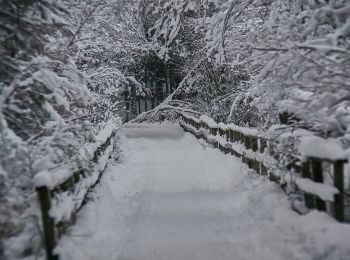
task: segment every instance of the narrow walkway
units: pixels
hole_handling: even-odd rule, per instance
[[[255,174],[249,174],[239,161],[230,155],[225,155],[190,135],[184,133],[178,126],[155,126],[149,125],[142,128],[125,129],[126,137],[122,148],[125,152],[122,162],[110,167],[93,197],[94,201],[89,203],[81,212],[77,223],[62,240],[57,250],[61,255],[63,260],[83,259],[114,260],[231,260],[258,259],[262,260],[305,259],[340,259],[349,254],[348,242],[334,238],[338,236],[350,238],[343,229],[344,225],[337,224],[327,216],[321,213],[314,212],[302,217],[291,211],[285,194],[274,184]]]

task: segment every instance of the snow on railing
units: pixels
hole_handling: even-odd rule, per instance
[[[80,154],[84,160],[93,162],[92,166],[84,165],[77,169],[70,169],[66,167],[62,167],[52,171],[43,171],[37,174],[34,179],[35,186],[37,191],[41,207],[43,231],[45,239],[45,245],[48,260],[58,259],[58,256],[54,254],[53,250],[56,245],[59,238],[70,224],[74,223],[76,214],[86,201],[86,197],[90,189],[98,183],[107,164],[112,155],[113,149],[113,140],[117,132],[113,130],[113,124],[109,124],[94,137],[94,142],[87,144],[80,150]]]
[[[198,137],[202,137],[215,146],[226,153],[231,153],[237,157],[241,158],[248,166],[249,168],[254,169],[258,172],[267,175],[269,170],[268,165],[276,164],[275,160],[272,155],[268,153],[269,149],[266,149],[268,145],[268,138],[260,134],[257,129],[253,128],[241,127],[231,124],[216,123],[215,121],[207,116],[202,116],[198,119],[183,113],[182,118],[181,126],[186,130],[194,134]]]
[[[340,221],[345,221],[344,216],[345,199],[344,182],[344,164],[347,163],[347,155],[339,143],[333,139],[326,140],[318,137],[308,135],[300,138],[299,152],[303,160],[299,164],[295,162],[290,166],[300,177],[296,179],[295,183],[304,196],[304,200],[307,207],[312,209],[315,208],[322,211],[326,211]],[[180,124],[183,129],[193,134],[198,138],[203,138],[215,147],[226,153],[230,153],[239,158],[251,169],[255,170],[257,173],[269,176],[271,180],[283,185],[284,183],[276,172],[280,155],[274,151],[272,134],[273,130],[266,132],[262,132],[255,128],[242,127],[232,124],[217,123],[212,119],[207,116],[203,115],[198,118],[182,113]],[[323,167],[327,164],[334,177],[332,183],[325,181]]]

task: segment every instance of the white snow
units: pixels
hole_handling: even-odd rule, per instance
[[[99,157],[98,162],[94,166],[91,172],[87,173],[85,177],[81,179],[79,183],[74,186],[74,190],[65,192],[57,193],[52,197],[51,202],[52,205],[50,211],[50,215],[53,219],[56,224],[62,221],[70,221],[72,214],[76,212],[80,208],[87,193],[91,186],[95,184],[98,179],[100,174],[105,168],[110,160],[109,159],[112,154],[113,150],[113,142],[111,145],[107,147],[103,154]]]
[[[62,184],[72,176],[74,169],[70,168],[66,166],[62,166],[52,170],[43,170],[36,174],[34,178],[34,183],[35,187],[40,187],[45,186],[50,189],[52,189],[58,185]],[[103,144],[104,144],[111,135],[116,126],[113,122],[108,122],[104,128],[94,137],[94,142],[85,144],[79,151],[81,157],[87,161],[92,159],[96,150]],[[110,148],[108,148],[104,155],[100,158],[98,163],[100,167],[104,168],[107,163],[108,158],[111,153]]]
[[[94,142],[88,143],[83,146],[80,150],[79,152],[81,157],[88,161],[92,159],[97,148],[106,142],[107,140],[111,135],[114,129],[118,127],[114,122],[110,121],[105,125],[105,126],[94,138]]]
[[[219,128],[225,131],[228,130],[233,130],[241,133],[247,135],[255,136],[259,137],[264,135],[256,128],[250,127],[244,127],[236,125],[232,123],[228,124],[225,124],[221,122],[217,123],[211,118],[206,115],[202,115],[199,119],[187,114],[188,113],[182,113],[183,116],[198,123],[202,123],[201,122],[205,123],[208,127],[213,128]]]
[[[264,153],[261,153],[259,148],[255,153],[252,149],[246,149],[244,144],[238,141],[234,142],[226,141],[226,138],[219,135],[219,134],[215,135],[211,135],[209,131],[205,128],[201,128],[198,130],[192,126],[183,122],[179,123],[189,131],[197,136],[203,135],[207,141],[211,143],[218,143],[222,146],[226,148],[230,148],[238,153],[247,157],[252,160],[256,160],[267,165],[277,165],[277,161],[269,155],[268,149],[264,149]],[[248,133],[248,135],[253,134],[254,128],[244,128],[238,130],[241,127],[237,126],[236,130],[242,133]],[[225,126],[223,123],[219,123],[221,129],[226,130],[223,126]],[[226,126],[228,127],[231,125]]]
[[[35,175],[34,180],[35,187],[42,187],[46,186],[48,189],[52,189],[56,186],[63,183],[67,180],[72,176],[73,170],[66,167],[61,167],[54,170],[44,170]]]
[[[204,122],[205,123],[211,128],[217,128],[219,127],[217,123],[211,118],[205,115],[201,115],[203,116],[200,116],[200,121]],[[185,116],[188,117],[188,115]]]
[[[289,202],[284,192],[275,184],[266,180],[263,176],[248,173],[247,169],[233,156],[224,154],[210,147],[202,140],[198,140],[190,134],[183,134],[182,130],[173,126],[143,127],[131,130],[130,126],[124,130],[128,137],[124,139],[123,149],[125,152],[123,160],[117,164],[109,167],[101,182],[97,187],[92,201],[86,205],[78,215],[77,222],[61,240],[56,250],[64,260],[106,259],[131,260],[245,260],[256,259],[263,260],[300,259],[304,260],[319,259],[348,259],[350,252],[350,225],[340,224],[324,213],[313,211],[307,215],[300,216],[290,209]],[[161,138],[150,133],[155,127]],[[170,139],[166,137],[168,130]]]
[[[309,157],[314,157],[322,159],[337,160],[343,160],[347,158],[346,152],[343,149],[340,142],[337,140],[332,138],[326,139],[321,138],[316,136],[305,136],[300,138],[299,152],[302,156]]]
[[[296,178],[296,183],[300,189],[308,193],[310,193],[316,195],[320,198],[325,201],[333,202],[334,200],[334,195],[338,194],[339,193],[338,189],[333,186],[325,185],[327,184],[313,182],[312,180],[305,178]]]

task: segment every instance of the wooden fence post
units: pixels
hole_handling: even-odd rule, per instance
[[[233,142],[234,138],[233,130],[229,130],[230,139],[229,137],[229,139],[231,143]]]
[[[302,176],[303,178],[307,178],[312,180],[312,177],[310,169],[310,162],[308,161],[306,161],[302,163]],[[305,204],[307,207],[312,209],[316,207],[315,206],[314,196],[310,195],[311,194],[304,193],[304,196]]]
[[[268,170],[266,166],[262,163],[260,163],[260,170],[261,174],[266,175],[268,174]]]
[[[246,164],[246,158],[244,152],[242,155],[242,163]]]
[[[248,158],[247,157],[247,162],[249,170],[250,169],[254,169],[254,161],[252,159]]]
[[[230,140],[230,130],[226,130],[225,133],[226,131],[226,142],[229,142]]]
[[[319,160],[311,160],[312,176],[313,176],[312,180],[318,183],[323,183],[323,177],[322,166],[322,162]],[[317,197],[315,197],[316,208],[321,211],[326,211],[326,204],[324,201]]]
[[[46,249],[47,260],[58,260],[58,256],[53,254],[53,251],[56,244],[56,237],[55,233],[54,222],[52,218],[50,217],[49,213],[51,206],[51,191],[45,187],[40,187],[36,188],[39,198],[41,209],[43,227],[44,237]]]
[[[259,174],[260,174],[260,166],[258,161],[254,159],[253,162],[253,167],[255,171]]]
[[[265,149],[267,146],[267,141],[265,139],[261,138],[260,139],[260,153],[264,153]]]
[[[242,144],[244,144],[245,140],[245,138],[244,134],[240,133],[239,134],[239,139]]]
[[[242,143],[241,136],[242,135],[238,132],[236,132],[234,133],[235,137],[234,140],[235,138],[235,142]]]
[[[344,165],[342,161],[335,161],[334,163],[333,161],[334,173],[334,186],[339,190],[339,194],[336,194],[335,197],[334,210],[335,218],[339,221],[343,222],[345,220],[344,215],[344,172],[343,168]]]
[[[244,136],[244,138],[243,136],[244,140],[245,148],[248,149],[246,150],[251,149],[251,147],[250,136]]]
[[[258,139],[255,137],[251,137],[251,147],[254,152],[256,152],[258,149]]]

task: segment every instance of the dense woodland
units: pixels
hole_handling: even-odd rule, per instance
[[[126,121],[141,122],[176,121],[181,111],[207,115],[221,122],[266,129],[275,124],[282,124],[286,132],[301,128],[309,130],[320,136],[338,138],[347,149],[350,141],[350,2],[345,0],[82,0],[0,0],[0,244],[0,259],[4,255],[11,259],[42,255],[41,235],[38,212],[33,209],[36,200],[32,178],[40,171],[53,169],[62,165],[72,167],[84,160],[79,154],[79,148],[91,140],[102,127],[111,122],[117,127]],[[293,146],[287,143],[280,148],[293,154]],[[21,241],[22,248],[10,247],[11,243],[16,239]]]

